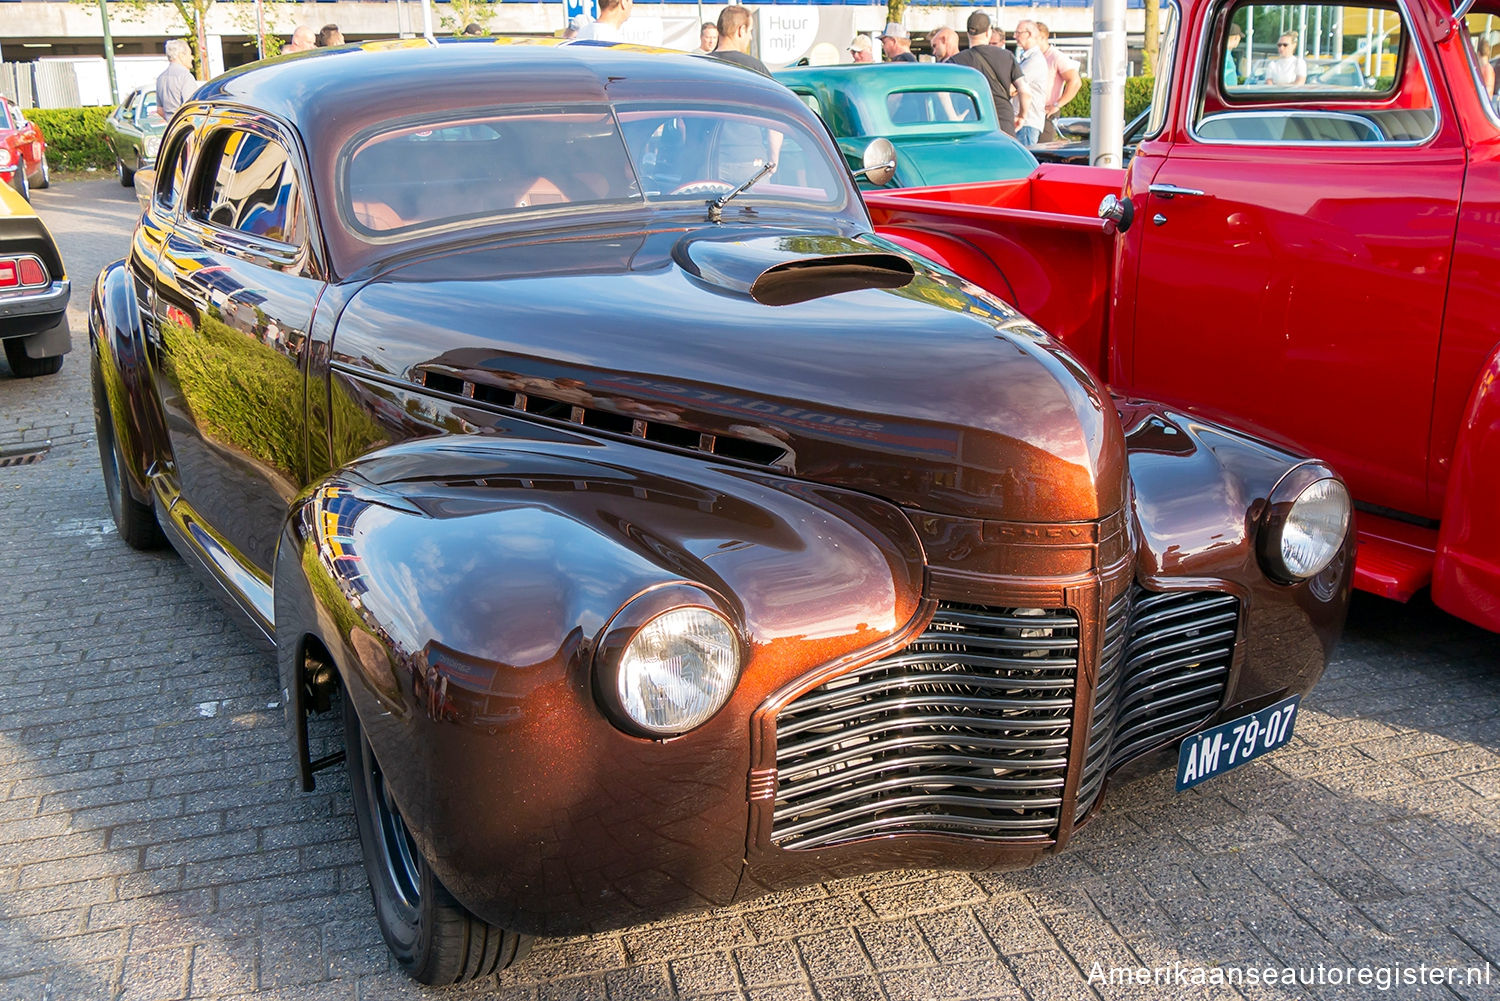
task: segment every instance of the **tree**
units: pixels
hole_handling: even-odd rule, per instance
[[[494,14],[494,0],[452,0],[447,6],[447,12],[440,14],[439,19],[440,26],[456,36],[462,35],[465,28],[469,23],[476,23],[480,25],[485,35],[491,34],[490,24]]]
[[[1158,0],[1146,0],[1144,11],[1143,75],[1155,76],[1159,57],[1160,35],[1160,21]]]

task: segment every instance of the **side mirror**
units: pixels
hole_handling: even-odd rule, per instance
[[[157,172],[156,168],[144,168],[137,171],[135,175],[134,184],[137,199],[140,206],[143,211],[148,208],[153,194]]]
[[[888,184],[894,175],[896,166],[896,152],[892,143],[886,138],[876,138],[866,148],[862,156],[863,168],[852,173],[855,178],[864,177],[874,186],[879,187]]]

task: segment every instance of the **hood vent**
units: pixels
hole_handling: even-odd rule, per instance
[[[671,422],[642,420],[596,407],[588,407],[531,393],[519,392],[465,380],[456,376],[421,368],[416,374],[417,381],[429,390],[473,401],[485,409],[521,414],[567,423],[594,430],[767,467],[778,466],[787,457],[786,449],[774,445],[702,431]]]
[[[766,306],[787,306],[835,294],[868,289],[894,289],[908,286],[916,275],[912,263],[903,257],[848,238],[818,234],[794,234],[732,231],[725,233],[714,230],[685,237],[674,247],[673,256],[685,271],[701,281],[728,292],[745,295]]]

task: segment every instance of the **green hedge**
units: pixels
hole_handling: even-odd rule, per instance
[[[49,162],[53,168],[78,170],[90,167],[109,169],[114,168],[114,157],[104,139],[103,127],[105,119],[114,109],[110,107],[91,107],[87,108],[29,109],[24,114],[40,127],[47,140]]]
[[[1128,77],[1125,83],[1125,118],[1128,122],[1150,105],[1154,84],[1154,77]],[[1089,117],[1091,106],[1091,90],[1089,78],[1084,77],[1079,92],[1059,113],[1061,117]]]

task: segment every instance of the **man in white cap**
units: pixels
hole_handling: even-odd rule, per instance
[[[886,60],[893,62],[917,62],[916,56],[910,51],[911,42],[907,30],[904,26],[896,22],[888,22],[880,36],[883,50]]]
[[[848,48],[854,63],[871,63],[875,62],[872,43],[869,36],[864,34],[857,34]]]

